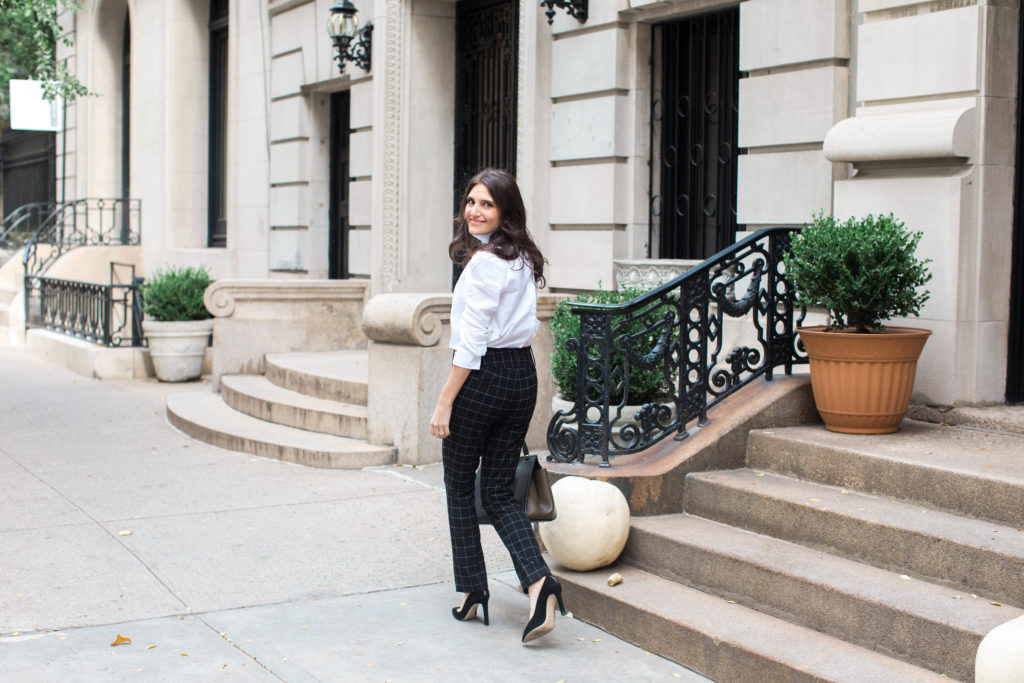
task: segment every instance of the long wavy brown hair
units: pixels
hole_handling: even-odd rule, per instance
[[[491,252],[507,261],[514,261],[521,257],[530,265],[537,285],[542,288],[545,283],[543,272],[546,261],[527,228],[525,206],[515,178],[509,172],[496,168],[485,168],[476,173],[468,182],[461,201],[458,213],[455,217],[455,234],[449,246],[449,254],[452,262],[463,267],[477,251],[483,250]],[[499,225],[485,245],[469,232],[465,211],[470,191],[480,183],[487,188],[500,212]]]

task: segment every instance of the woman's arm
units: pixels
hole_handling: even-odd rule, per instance
[[[450,434],[449,424],[453,403],[460,390],[470,373],[469,369],[453,365],[448,378],[442,390],[436,407],[430,422],[430,433],[437,438],[444,438]]]

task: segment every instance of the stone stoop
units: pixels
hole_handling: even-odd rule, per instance
[[[221,394],[194,392],[172,395],[167,398],[167,411],[170,422],[194,438],[225,448],[317,467],[351,469],[394,463],[395,448],[366,443],[368,356],[367,351],[268,353],[266,375],[225,375],[221,377]]]
[[[995,627],[1024,613],[1024,436],[939,426],[907,420],[897,434],[878,436],[842,435],[814,426],[756,430],[749,435],[744,468],[687,474],[682,513],[633,518],[628,544],[616,567],[581,574],[556,566],[572,610],[579,617],[719,681],[880,681],[973,679],[974,658],[981,639]],[[625,583],[609,588],[604,580],[615,570],[623,574]]]

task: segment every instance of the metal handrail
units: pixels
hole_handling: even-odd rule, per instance
[[[16,242],[14,236],[23,234],[36,229],[44,222],[44,216],[49,216],[55,208],[55,204],[51,202],[31,202],[20,206],[5,217],[0,224],[0,249],[9,249],[22,245]]]
[[[42,275],[62,254],[75,247],[101,245],[136,245],[140,243],[140,223],[141,203],[139,199],[113,198],[87,198],[62,203],[56,206],[39,227],[27,243],[22,258],[26,277]],[[51,245],[51,250],[40,250],[39,245]]]
[[[565,348],[576,355],[576,397],[572,409],[556,411],[549,424],[547,438],[550,461],[582,463],[586,455],[601,455],[601,467],[610,467],[609,456],[644,451],[673,433],[678,441],[690,435],[689,424],[708,425],[707,411],[761,375],[770,381],[777,366],[790,375],[793,365],[808,362],[795,330],[805,314],[785,276],[782,255],[788,250],[793,227],[779,227],[760,230],[721,251],[675,279],[625,304],[564,303],[580,318],[580,337],[567,340]],[[629,403],[629,377],[634,370],[659,371],[665,392],[664,399],[644,404],[631,417],[623,414]],[[726,318],[747,318],[746,341],[723,355]]]

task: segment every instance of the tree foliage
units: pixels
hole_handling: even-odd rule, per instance
[[[918,260],[914,254],[923,233],[909,231],[903,222],[891,215],[867,216],[861,219],[851,218],[841,224],[833,216],[818,212],[812,225],[804,227],[792,240],[791,250],[784,258],[786,272],[803,304],[827,308],[830,314],[830,329],[855,328],[856,332],[865,333],[883,329],[883,322],[893,316],[919,315],[921,306],[929,299],[929,291],[920,289],[932,278],[927,266],[930,260]]]
[[[88,90],[66,66],[56,61],[56,49],[59,41],[68,47],[72,45],[70,38],[62,33],[58,20],[59,12],[75,12],[81,8],[76,0],[0,0],[0,119],[6,120],[9,103],[9,80],[14,79],[29,79],[43,81],[44,95],[49,99],[60,96],[69,101],[88,94]]]

